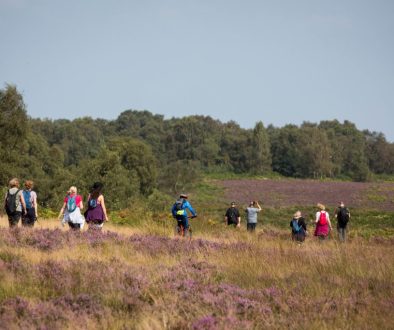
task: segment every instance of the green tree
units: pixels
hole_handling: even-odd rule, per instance
[[[252,145],[250,157],[251,171],[256,174],[263,174],[272,171],[272,158],[270,148],[270,143],[268,134],[262,122],[260,120],[255,126],[253,130]]]

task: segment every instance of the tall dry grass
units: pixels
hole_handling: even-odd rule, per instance
[[[4,217],[0,222],[0,328],[101,329],[347,329],[393,329],[394,323],[391,313],[394,306],[394,266],[393,245],[386,241],[370,241],[355,239],[346,244],[338,244],[336,239],[321,243],[310,237],[302,246],[292,243],[287,231],[262,226],[253,236],[245,231],[222,227],[220,231],[196,231],[191,241],[174,237],[172,223],[151,222],[136,228],[118,226],[107,223],[102,233],[87,232],[74,233],[60,227],[57,220],[41,220],[34,230],[9,230]]]

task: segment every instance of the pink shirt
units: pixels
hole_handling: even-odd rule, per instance
[[[82,197],[80,195],[76,195],[76,204],[79,208],[80,202],[82,202]],[[64,200],[64,204],[65,203],[67,204],[69,197],[69,195],[67,195]],[[75,194],[74,194],[70,196],[75,196]]]

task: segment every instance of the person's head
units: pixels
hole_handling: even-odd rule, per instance
[[[322,211],[323,210],[325,210],[325,206],[323,204],[319,203],[318,202],[317,207],[318,209]]]
[[[253,207],[254,203],[254,201],[250,201],[249,203],[249,207]]]
[[[299,218],[301,217],[301,213],[299,210],[294,213],[294,218],[298,219]]]
[[[72,195],[73,194],[77,194],[77,188],[75,186],[71,186],[69,189],[68,193]]]
[[[183,193],[181,195],[180,193],[180,198],[183,199],[188,199],[188,195]]]
[[[235,202],[231,202],[231,207],[236,207],[236,203]]]
[[[93,198],[97,198],[101,193],[103,186],[104,185],[100,182],[95,182],[91,188],[91,192],[90,192]]]
[[[9,187],[12,188],[16,187],[17,189],[19,186],[19,182],[18,178],[12,178],[9,182]]]
[[[343,208],[344,206],[345,208],[345,205],[343,201],[342,200],[339,204],[339,207]]]
[[[24,184],[26,189],[29,190],[31,190],[33,188],[34,184],[32,180],[26,180]]]

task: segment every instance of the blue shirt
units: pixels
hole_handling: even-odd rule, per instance
[[[196,216],[196,212],[191,205],[187,200],[184,200],[183,204],[182,205],[181,210],[177,210],[176,205],[176,203],[174,203],[174,204],[171,211],[174,218],[180,217],[185,218],[187,218],[187,211],[185,210],[189,210],[189,212],[193,215],[191,216]],[[181,214],[182,213],[184,214]]]

